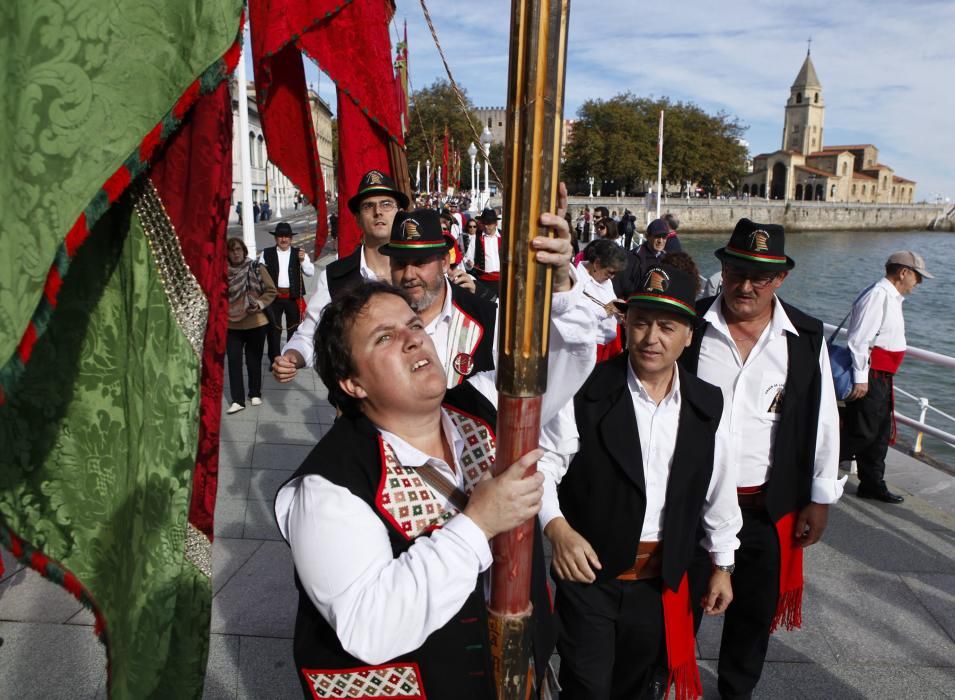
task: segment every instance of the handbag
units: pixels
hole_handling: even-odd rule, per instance
[[[830,336],[827,342],[831,371],[837,400],[844,401],[853,388],[853,367],[851,351],[847,347],[836,343],[837,335],[852,314],[851,308],[840,324]]]

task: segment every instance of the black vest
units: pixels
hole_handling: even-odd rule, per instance
[[[301,265],[298,258],[298,252],[301,248],[291,247],[288,266],[289,288],[289,292],[290,298],[295,299],[304,296],[304,291],[301,268]],[[279,264],[276,246],[271,246],[262,250],[262,252],[266,267],[276,286],[278,286],[279,274]]]
[[[561,482],[558,491],[561,510],[570,525],[592,545],[603,568],[596,572],[598,581],[611,581],[634,564],[647,505],[647,498],[642,455],[634,410],[627,379],[629,357],[626,353],[597,365],[574,399],[575,416],[580,439],[580,449]],[[715,435],[722,413],[722,397],[719,389],[680,369],[681,405],[675,451],[667,484],[663,531],[663,582],[675,591],[691,561],[697,541],[697,530],[713,468]]]
[[[485,271],[486,258],[485,251],[485,235],[480,233],[476,237],[475,246],[474,266],[481,271]],[[498,235],[493,238],[498,241],[498,246],[500,246],[501,236],[500,231],[498,231]]]
[[[820,321],[779,300],[787,316],[800,335],[787,334],[788,365],[783,397],[783,407],[772,450],[772,461],[766,495],[767,510],[774,522],[791,512],[800,510],[810,502],[822,382],[819,364],[819,357],[824,337],[823,325]],[[699,320],[691,344],[681,356],[680,363],[692,374],[697,372],[701,345],[708,323],[702,320],[716,297],[698,300],[697,309]]]
[[[483,327],[483,334],[479,343],[473,354],[473,369],[467,376],[480,372],[494,369],[494,353],[493,355],[497,309],[496,305],[455,284],[451,284],[452,303],[465,313],[477,321]]]
[[[474,589],[458,613],[441,628],[431,634],[421,647],[392,661],[417,663],[427,697],[436,699],[491,700],[496,697],[491,660],[483,577],[478,576]],[[364,416],[353,417],[341,416],[305,460],[292,479],[309,474],[318,474],[336,484],[346,488],[369,505],[385,525],[395,558],[413,545],[379,509],[376,499],[383,470],[379,432]],[[319,613],[303,589],[296,574],[296,585],[299,589],[299,603],[295,629],[294,657],[306,697],[313,697],[301,669],[356,669],[368,666],[344,650],[333,628]],[[544,555],[538,526],[534,541],[532,583],[534,661],[540,683],[555,643],[556,632],[547,589]],[[497,419],[495,407],[467,382],[447,392],[444,404],[473,416],[493,430]]]
[[[334,300],[341,294],[353,286],[365,282],[360,270],[362,245],[359,245],[352,253],[345,257],[334,261],[326,266],[326,275],[330,299]]]

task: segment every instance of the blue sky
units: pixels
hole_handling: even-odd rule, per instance
[[[576,0],[571,6],[565,116],[571,119],[585,100],[630,91],[639,96],[663,96],[693,102],[710,112],[724,110],[749,126],[745,136],[754,154],[774,150],[780,146],[784,104],[812,36],[812,58],[823,87],[826,144],[874,143],[880,150],[880,161],[895,168],[896,174],[918,181],[917,198],[955,197],[955,43],[950,36],[955,24],[955,3],[950,0],[893,2],[878,0],[717,2],[641,3],[631,0],[607,0],[585,3]],[[510,2],[503,0],[472,2],[430,1],[428,7],[455,78],[479,107],[505,105]],[[412,87],[424,87],[445,74],[417,0],[398,0],[394,33],[408,19]],[[334,87],[327,78],[310,68],[309,79],[334,108]]]

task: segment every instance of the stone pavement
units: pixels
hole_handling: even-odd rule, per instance
[[[955,478],[893,450],[888,469],[892,488],[908,497],[903,506],[888,506],[855,498],[853,477],[841,502],[832,509],[825,539],[807,552],[807,589],[804,604],[804,630],[774,635],[756,698],[955,698]],[[296,602],[289,551],[276,530],[270,507],[275,490],[295,469],[331,424],[335,414],[315,373],[306,370],[293,382],[282,386],[265,376],[262,406],[223,416],[219,492],[216,511],[211,642],[204,698],[298,698],[300,693],[292,662],[292,639]],[[93,634],[91,616],[69,595],[3,554],[6,570],[0,588],[0,698],[105,698],[105,653]],[[700,631],[699,648],[706,697],[716,697],[715,668],[721,621],[709,618]]]

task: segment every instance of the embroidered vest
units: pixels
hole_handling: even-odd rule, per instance
[[[413,652],[373,667],[345,652],[331,625],[321,616],[295,577],[300,594],[294,645],[295,662],[306,698],[374,698],[492,700],[494,694],[483,577],[477,577],[474,589],[457,614]],[[426,537],[458,512],[414,472],[414,468],[403,467],[368,419],[343,416],[336,421],[292,478],[316,473],[347,489],[370,506],[385,525],[395,558],[410,548],[418,537]],[[496,439],[492,430],[497,415],[492,405],[467,382],[447,393],[445,410],[468,444],[460,462],[468,493],[494,462]],[[535,540],[533,581],[535,666],[539,673],[545,668],[554,643],[555,634],[546,586],[543,552],[539,531]]]
[[[818,359],[824,338],[823,327],[820,321],[779,300],[788,317],[797,330],[799,335],[787,334],[788,367],[783,392],[777,399],[781,404],[781,416],[772,448],[772,461],[767,489],[767,510],[774,522],[778,522],[783,516],[803,508],[810,502],[815,458],[815,450],[822,382]],[[685,349],[679,361],[689,372],[695,374],[698,367],[701,346],[708,323],[702,319],[716,297],[710,297],[697,302],[698,323],[690,346]]]
[[[301,265],[298,259],[298,252],[301,248],[291,247],[288,265],[289,289],[290,298],[295,299],[302,297],[304,293],[301,268]],[[278,286],[279,274],[279,262],[276,246],[263,249],[263,256],[266,267],[276,286]]]
[[[448,345],[442,358],[448,379],[447,386],[451,388],[460,384],[468,377],[479,371],[490,370],[494,368],[493,346],[496,320],[496,305],[477,297],[472,293],[456,285],[451,285],[452,303],[452,314]]]

